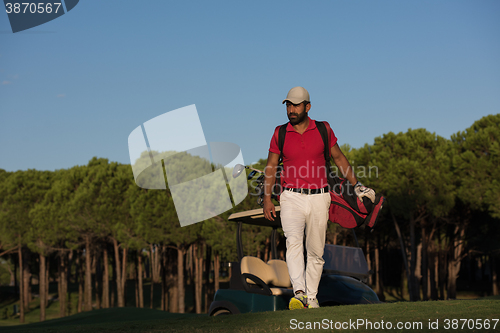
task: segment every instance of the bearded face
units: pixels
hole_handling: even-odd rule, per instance
[[[297,105],[287,102],[287,116],[289,120],[292,125],[296,125],[301,123],[305,121],[307,118],[306,105],[303,103]]]

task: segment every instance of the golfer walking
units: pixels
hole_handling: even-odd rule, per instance
[[[282,186],[283,190],[280,197],[282,227],[286,238],[286,261],[295,296],[290,300],[289,309],[310,308],[318,308],[319,304],[316,298],[324,262],[322,257],[324,251],[329,208],[331,202],[326,173],[323,140],[314,120],[308,117],[311,106],[309,94],[306,89],[299,87],[293,87],[283,102],[286,106],[288,121],[283,149],[280,153],[278,139],[280,126],[276,127],[274,134],[271,140],[267,164],[265,169],[264,200],[264,214],[267,220],[273,220],[276,216],[275,207],[271,200],[272,187],[275,182],[276,171],[281,153],[283,160]],[[329,124],[324,121],[328,134],[330,151],[334,161],[344,177],[355,187],[358,197],[366,196],[373,200],[375,196],[374,191],[365,187],[358,183],[353,170],[337,143],[337,139]],[[304,252],[303,245],[304,231],[306,236],[305,244],[307,255],[307,264],[304,263]]]

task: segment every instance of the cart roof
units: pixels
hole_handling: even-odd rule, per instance
[[[281,228],[280,211],[280,206],[275,206],[276,213],[276,217],[273,222],[268,220],[264,217],[263,209],[261,208],[256,209],[242,212],[234,213],[229,216],[228,221],[241,222],[247,224],[262,226],[267,226],[272,227]]]

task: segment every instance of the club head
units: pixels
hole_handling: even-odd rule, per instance
[[[245,166],[241,164],[237,164],[233,169],[232,176],[234,178],[238,177],[245,169]]]
[[[248,180],[252,179],[257,172],[258,171],[252,170],[249,174],[247,178]]]

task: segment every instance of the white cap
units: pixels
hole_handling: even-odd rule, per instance
[[[310,97],[308,91],[304,88],[299,86],[291,89],[290,90],[287,95],[286,99],[283,100],[282,104],[283,104],[287,101],[288,101],[294,104],[299,104],[305,101],[310,102]]]

